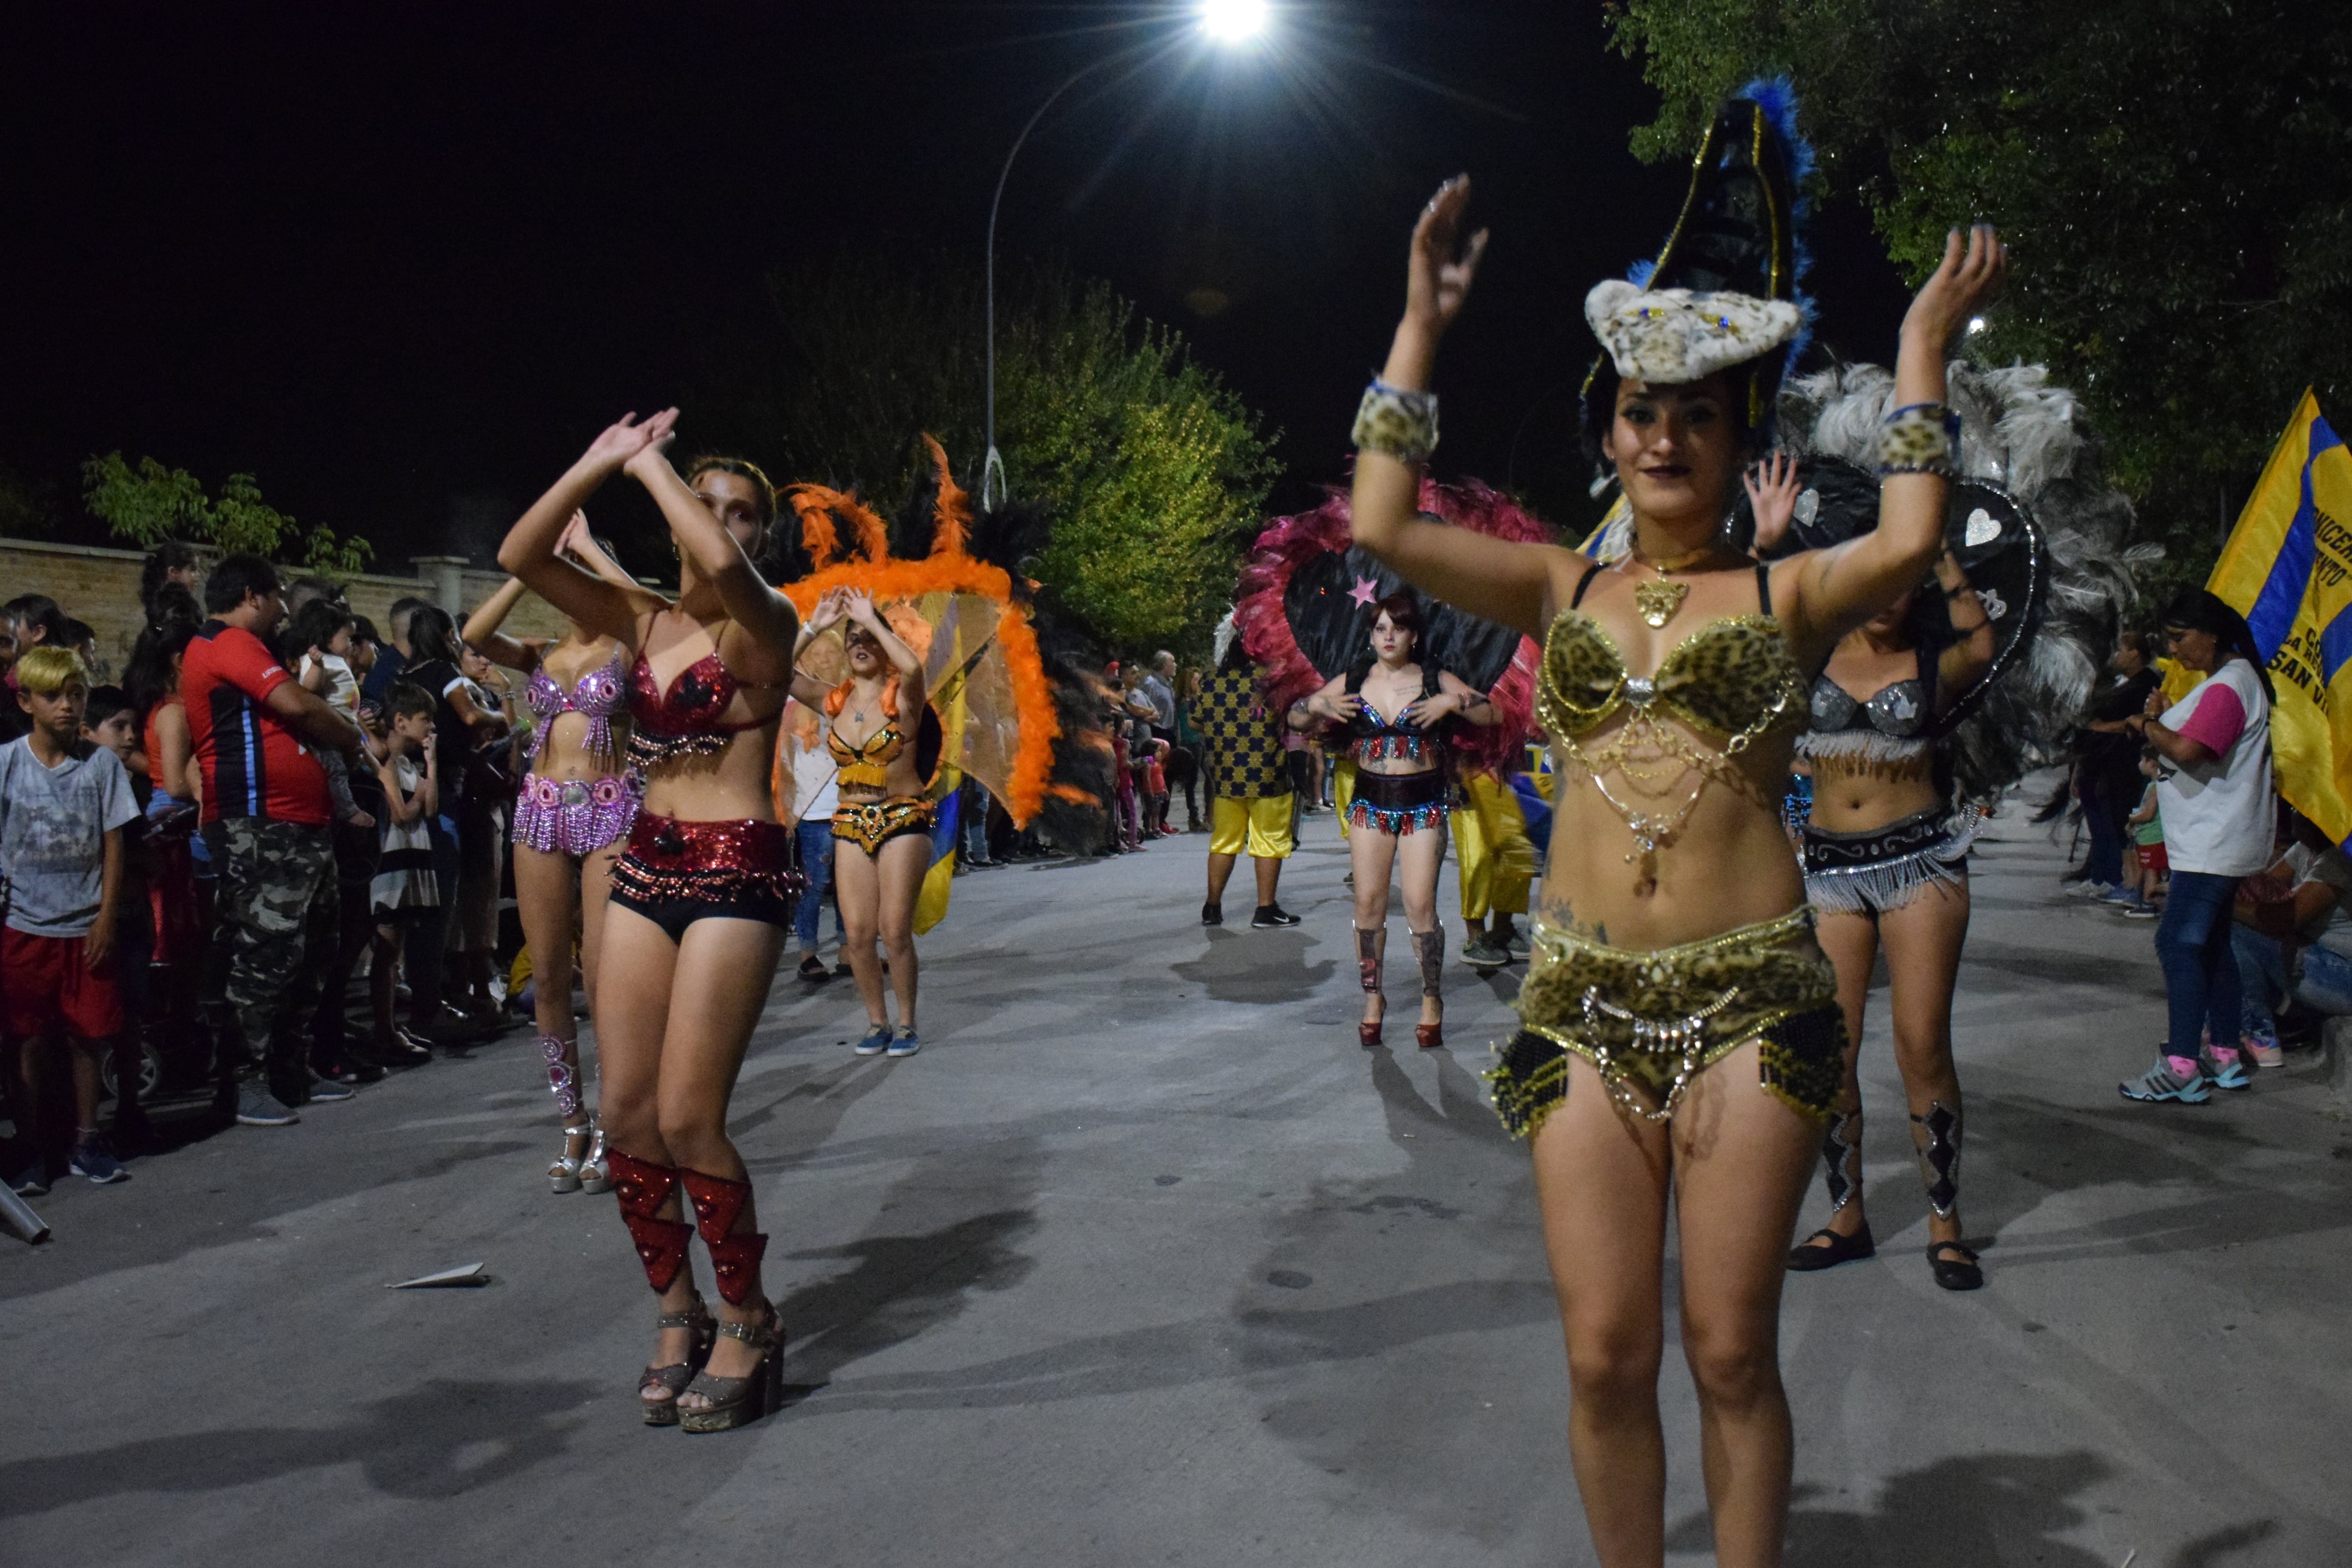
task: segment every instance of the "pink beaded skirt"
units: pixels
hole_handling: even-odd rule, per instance
[[[641,793],[625,776],[605,775],[591,781],[556,781],[528,773],[522,780],[514,808],[512,842],[541,851],[583,856],[625,838],[637,816]]]

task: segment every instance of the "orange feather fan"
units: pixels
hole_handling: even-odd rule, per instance
[[[887,528],[882,520],[852,495],[809,482],[790,487],[793,507],[803,521],[803,541],[814,566],[821,569],[841,553],[834,513],[848,519],[856,532],[857,544],[869,562],[879,563],[888,559]]]
[[[932,455],[937,473],[937,495],[935,502],[935,531],[930,555],[963,555],[971,512],[966,492],[953,480],[947,457],[940,441],[927,433],[922,437]]]

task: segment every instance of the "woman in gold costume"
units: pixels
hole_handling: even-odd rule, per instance
[[[1517,1003],[1523,1023],[1491,1077],[1505,1123],[1528,1140],[1569,1353],[1570,1451],[1600,1562],[1611,1568],[1663,1563],[1665,1461],[1656,1386],[1663,1352],[1663,1261],[1670,1193],[1679,1237],[1681,1342],[1696,1384],[1717,1562],[1729,1568],[1780,1563],[1793,1443],[1776,1355],[1783,1258],[1825,1116],[1840,1090],[1844,1025],[1779,807],[1810,683],[1842,637],[1920,584],[1939,552],[1958,423],[1944,407],[1946,347],[2003,278],[2006,256],[1990,228],[1958,232],[1904,321],[1893,411],[1882,434],[1880,525],[1848,543],[1763,565],[1724,543],[1724,522],[1743,466],[1762,441],[1781,370],[1801,330],[1786,87],[1759,85],[1726,103],[1708,132],[1682,223],[1643,282],[1603,282],[1585,308],[1606,351],[1586,392],[1586,429],[1631,503],[1633,553],[1610,568],[1559,547],[1486,539],[1415,515],[1420,470],[1435,443],[1434,351],[1468,294],[1486,235],[1459,242],[1470,184],[1447,182],[1420,217],[1412,240],[1405,312],[1356,424],[1355,541],[1429,595],[1545,640],[1538,704],[1561,776],[1530,971]]]

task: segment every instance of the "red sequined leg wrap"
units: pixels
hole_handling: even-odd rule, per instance
[[[695,1226],[682,1220],[666,1220],[656,1216],[675,1189],[679,1173],[676,1168],[643,1161],[608,1145],[607,1151],[612,1184],[625,1221],[653,1289],[666,1293],[684,1265]]]
[[[677,1172],[695,1212],[699,1231],[710,1255],[719,1293],[730,1305],[740,1305],[751,1292],[768,1239],[764,1233],[734,1234],[735,1222],[751,1194],[751,1184],[722,1178],[686,1167]]]

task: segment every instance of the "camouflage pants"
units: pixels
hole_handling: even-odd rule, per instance
[[[327,968],[338,955],[340,916],[336,861],[326,828],[224,816],[208,830],[220,876],[212,956],[214,969],[222,974],[217,1027],[222,1079],[243,1082],[266,1073],[270,1092],[286,1104],[299,1106],[309,1097],[308,1028]]]

